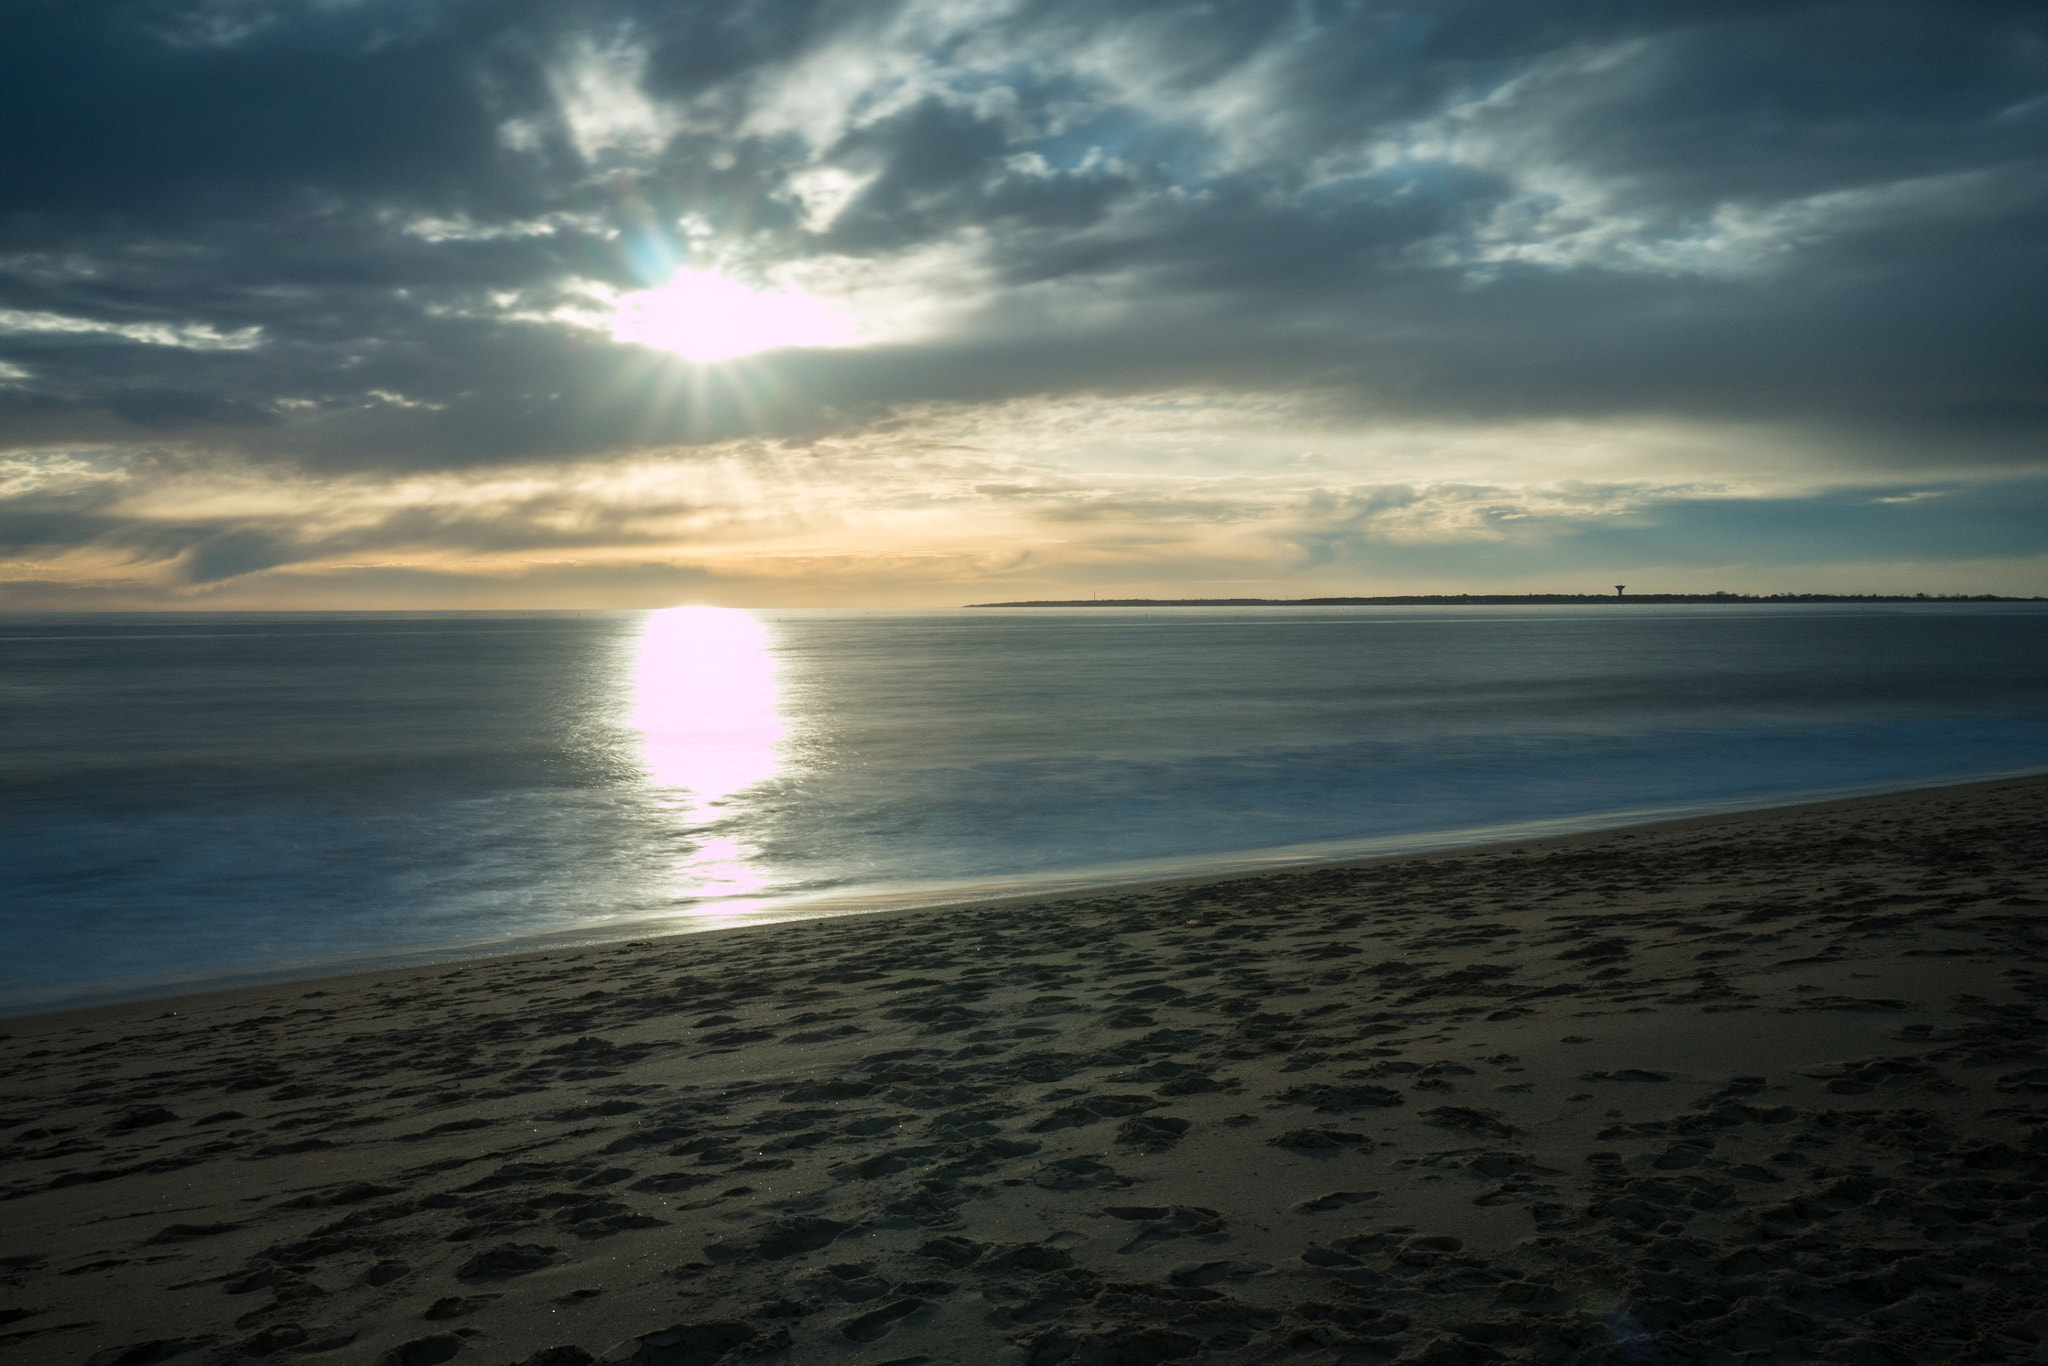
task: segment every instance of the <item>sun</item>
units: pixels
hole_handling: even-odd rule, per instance
[[[828,347],[848,344],[853,338],[853,320],[831,305],[801,293],[753,289],[715,273],[684,270],[659,287],[618,299],[611,330],[616,339],[671,351],[695,362],[715,362],[782,347]]]

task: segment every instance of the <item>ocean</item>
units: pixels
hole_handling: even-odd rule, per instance
[[[13,1010],[578,938],[616,937],[1518,838],[1679,815],[2048,770],[2048,604],[923,610],[917,611],[675,609],[657,612],[0,615],[0,1008]]]

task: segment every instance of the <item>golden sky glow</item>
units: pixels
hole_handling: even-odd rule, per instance
[[[747,441],[561,464],[321,478],[251,464],[135,470],[80,459],[0,461],[0,496],[88,507],[152,537],[213,524],[245,537],[217,543],[225,562],[188,567],[94,546],[6,563],[10,578],[46,584],[44,604],[365,607],[412,601],[448,606],[660,607],[672,604],[945,606],[1011,598],[1111,596],[1317,596],[1360,592],[1468,591],[1473,580],[1529,592],[1616,579],[1659,589],[1640,569],[1653,545],[1672,587],[1772,592],[1809,584],[1836,591],[2028,591],[2040,557],[2010,557],[1991,575],[1982,560],[1951,557],[2003,517],[2024,534],[2025,504],[1998,514],[1965,488],[1835,486],[1828,444],[1793,430],[1639,422],[1376,426],[1265,401],[1231,403],[1186,396],[934,408],[807,444]],[[1778,548],[1812,557],[1797,573],[1745,561],[1767,547],[1732,540],[1727,522],[1771,512],[1849,521],[1848,533]],[[1868,527],[1919,522],[1952,542],[1899,542],[1890,554],[1844,555],[1844,543]],[[652,633],[644,668],[688,681]]]

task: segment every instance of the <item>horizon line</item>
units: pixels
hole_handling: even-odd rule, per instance
[[[1618,591],[1614,594],[1505,593],[1351,596],[1331,596],[1307,598],[1101,598],[1054,600],[1022,600],[963,604],[963,608],[1026,607],[1093,607],[1420,605],[1539,605],[1589,602],[1666,604],[1687,602],[1804,603],[2048,602],[2044,596],[2021,597],[1992,594],[1850,594],[1804,593],[1749,594],[1720,591],[1709,593],[1644,593],[1627,596]]]

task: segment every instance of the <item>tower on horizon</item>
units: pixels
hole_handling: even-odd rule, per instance
[[[1615,585],[1618,599],[1623,596],[1623,591],[1626,585]]]

